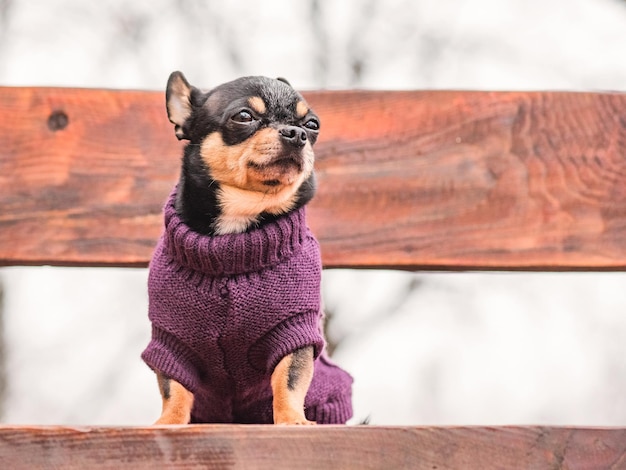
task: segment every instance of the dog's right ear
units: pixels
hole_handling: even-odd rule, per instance
[[[175,71],[169,77],[166,90],[166,107],[169,120],[174,124],[176,137],[180,140],[188,138],[184,130],[184,122],[188,119],[192,112],[192,106],[191,97],[193,88],[188,82],[181,72]]]

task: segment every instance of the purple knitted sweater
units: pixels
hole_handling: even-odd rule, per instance
[[[216,423],[273,423],[270,374],[282,357],[304,346],[313,345],[315,357],[313,380],[305,400],[306,419],[329,424],[345,423],[351,416],[351,376],[332,363],[323,352],[324,342],[321,330],[320,284],[321,262],[318,244],[306,224],[304,207],[259,228],[240,234],[205,236],[192,231],[178,216],[174,207],[175,191],[165,206],[165,230],[157,246],[150,265],[149,284],[149,317],[152,323],[152,340],[141,356],[148,365],[180,383],[195,395],[191,422]]]

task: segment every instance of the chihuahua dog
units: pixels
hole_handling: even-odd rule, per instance
[[[165,228],[150,265],[149,285],[152,340],[141,357],[156,372],[163,405],[162,413],[156,424],[185,424],[192,422],[268,423],[284,424],[344,423],[351,417],[351,376],[331,362],[324,352],[320,290],[321,264],[318,244],[306,224],[304,207],[314,195],[316,189],[313,148],[320,129],[320,120],[303,98],[284,78],[243,77],[205,92],[189,84],[181,72],[173,72],[166,88],[166,108],[177,138],[189,141],[184,150],[180,178],[165,207]]]

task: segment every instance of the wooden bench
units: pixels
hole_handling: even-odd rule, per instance
[[[408,91],[404,92],[326,91],[305,94],[323,120],[323,130],[316,150],[319,191],[309,210],[309,223],[321,241],[325,267],[461,270],[624,270],[626,266],[626,94],[609,93]],[[163,92],[43,88],[0,88],[0,265],[116,266],[145,267],[161,230],[163,202],[177,178],[181,144],[176,141],[165,116]],[[626,428],[535,427],[531,426],[479,427],[392,427],[362,426],[298,427],[205,425],[178,428],[126,427],[0,426],[0,468],[152,468],[156,466],[216,468],[479,468],[626,468]]]

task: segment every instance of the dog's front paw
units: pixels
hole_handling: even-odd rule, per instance
[[[281,425],[315,425],[317,422],[307,420],[304,414],[298,413],[294,411],[289,412],[284,412],[274,415],[274,424]]]

